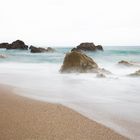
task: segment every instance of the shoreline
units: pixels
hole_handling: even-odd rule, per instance
[[[0,85],[0,131],[0,139],[5,140],[9,139],[20,140],[18,139],[25,140],[59,140],[63,140],[67,139],[74,140],[76,139],[81,140],[94,140],[106,140],[110,139],[117,140],[126,140],[127,138],[118,134],[109,128],[106,127],[96,122],[89,119],[74,111],[73,110],[59,104],[53,104],[45,102],[38,101],[24,97],[14,94],[14,93],[11,87]]]

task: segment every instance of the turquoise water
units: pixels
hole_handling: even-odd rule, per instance
[[[64,58],[65,54],[70,51],[72,47],[68,47],[64,48],[55,48],[56,50],[56,52],[52,53],[43,53],[31,54],[29,50],[25,51],[17,50],[10,50],[0,49],[0,54],[3,54],[7,56],[7,58],[5,59],[0,59],[0,62],[14,62],[31,63],[62,63]],[[116,62],[121,60],[136,61],[140,61],[140,46],[108,46],[104,47],[104,52],[89,52],[86,54],[90,56],[94,59],[99,63],[103,61],[110,62]]]

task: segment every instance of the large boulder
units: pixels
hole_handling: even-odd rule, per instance
[[[88,72],[97,72],[98,70],[98,66],[94,61],[93,59],[82,53],[76,51],[72,51],[72,52],[66,54],[66,56],[65,56],[63,64],[60,70],[62,72],[67,72],[65,73],[74,72],[81,72],[79,73]]]
[[[28,48],[27,44],[26,46],[24,42],[20,40],[17,40],[13,42],[6,47],[6,49],[16,49],[27,50]]]
[[[9,44],[10,43],[0,43],[0,49],[3,48],[7,48]]]
[[[38,47],[30,46],[30,48],[29,48],[31,51],[31,53],[42,53],[49,52],[53,52],[56,51],[52,48],[51,47],[45,48]]]
[[[131,74],[129,74],[129,76],[138,77],[140,76],[140,68],[139,70]]]
[[[71,51],[95,51],[99,50],[103,51],[103,47],[101,45],[97,45],[97,46],[93,43],[81,43],[81,44],[77,46],[77,47],[72,49]]]

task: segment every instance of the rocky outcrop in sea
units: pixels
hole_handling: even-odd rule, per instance
[[[12,44],[6,43],[2,43],[0,44],[0,48],[10,49],[14,49],[27,50],[28,48],[28,47],[24,42],[20,40],[17,40],[11,43]]]
[[[30,45],[30,49],[29,47],[31,53],[41,53],[52,52],[56,51],[54,49],[50,47],[46,48],[37,47],[31,46]]]
[[[77,46],[77,47],[72,49],[71,51],[94,51],[92,52],[99,51],[97,50],[103,51],[103,47],[100,45],[96,45],[93,43],[81,43],[81,44]]]

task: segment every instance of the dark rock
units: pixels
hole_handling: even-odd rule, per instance
[[[81,44],[77,46],[77,49],[85,51],[96,51],[96,46],[92,43],[81,43]]]
[[[103,52],[103,47],[101,45],[97,45],[97,46],[93,43],[81,43],[81,44],[77,46],[77,47],[72,49],[71,51],[94,51],[94,52],[98,50],[102,50]]]
[[[103,47],[101,45],[97,45],[96,48],[99,50],[103,51]]]
[[[66,56],[65,56],[63,64],[60,71],[63,72],[67,72],[65,73],[72,72],[81,72],[79,73],[88,72],[97,72],[98,70],[98,66],[93,60],[93,59],[82,53],[76,51],[72,51],[72,52],[66,54]]]
[[[71,52],[74,51],[82,52],[80,51],[82,50],[75,48],[71,49]]]
[[[17,40],[13,42],[6,47],[6,49],[16,49],[27,50],[28,48],[27,44],[26,46],[24,42],[20,40]]]
[[[9,44],[10,43],[1,43],[0,46],[0,48],[7,48]]]
[[[131,74],[128,75],[130,76],[139,77],[140,75],[140,68],[139,70]]]
[[[28,48],[27,44],[26,46],[24,42],[20,40],[17,40],[12,43],[11,44],[7,43],[2,43],[0,44],[0,48],[13,49],[22,49],[23,50],[28,49]]]
[[[30,46],[30,48],[29,48],[31,51],[31,53],[42,53],[49,52],[53,52],[56,51],[52,48],[51,47],[45,48],[38,47]]]
[[[72,48],[71,51],[72,52],[73,51],[77,51],[77,49],[76,48]]]
[[[31,50],[32,48],[36,48],[36,47],[32,45],[28,48]]]
[[[42,53],[47,52],[47,49],[39,47],[39,48],[31,46],[30,49],[31,49],[31,53]]]

